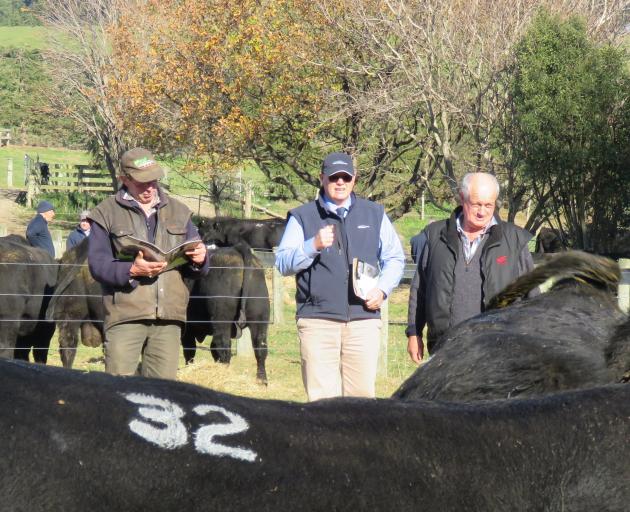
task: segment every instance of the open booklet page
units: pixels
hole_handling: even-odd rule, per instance
[[[377,287],[379,275],[379,269],[354,257],[352,265],[352,279],[354,292],[356,296],[364,300],[366,300],[369,291]]]
[[[188,240],[167,251],[165,251],[154,244],[137,238],[130,235],[127,235],[119,239],[122,245],[119,255],[119,259],[129,261],[134,259],[139,251],[143,252],[144,259],[148,261],[165,261],[168,263],[166,267],[162,272],[172,269],[187,263],[190,261],[185,254],[188,250],[193,250],[201,240]]]

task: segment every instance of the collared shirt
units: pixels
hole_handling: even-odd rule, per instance
[[[125,187],[122,197],[125,200],[131,201],[137,204],[142,210],[146,217],[149,217],[154,214],[157,210],[156,206],[160,203],[160,199],[159,194],[157,190],[152,201],[149,208],[145,210],[145,207],[130,194]]]
[[[456,217],[456,226],[462,245],[463,252],[467,263],[471,261],[477,249],[480,245],[483,238],[491,227],[497,224],[497,219],[493,216],[488,224],[483,229],[481,233],[471,242],[462,227],[463,214]]]
[[[282,275],[292,275],[311,266],[319,252],[315,248],[314,237],[305,241],[303,228],[295,218],[290,216],[283,237],[277,250],[275,264]],[[405,259],[400,240],[389,218],[384,213],[379,235],[379,264],[382,270],[379,277],[378,288],[388,297],[400,280],[404,267]],[[337,208],[342,207],[349,208],[351,204],[350,196],[342,205],[337,205],[324,195],[322,198],[325,206],[331,212],[336,213]]]

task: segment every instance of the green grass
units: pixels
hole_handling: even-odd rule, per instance
[[[0,26],[0,47],[13,47],[25,49],[43,49],[47,47],[47,28],[40,26]]]
[[[0,187],[7,188],[7,172],[9,159],[13,160],[13,186],[16,188],[23,188],[24,184],[24,159],[26,153],[33,159],[39,158],[40,161],[49,163],[80,164],[88,164],[90,161],[90,155],[84,151],[69,150],[64,148],[54,148],[23,146],[9,146],[0,148]]]
[[[282,299],[284,320],[281,324],[270,324],[268,340],[269,352],[267,363],[269,384],[266,388],[256,383],[256,363],[252,356],[242,355],[233,358],[229,366],[214,363],[209,352],[205,350],[198,350],[194,365],[186,366],[180,356],[178,379],[187,382],[234,394],[256,398],[289,400],[301,402],[307,400],[301,380],[300,357],[295,323],[294,282],[293,278],[283,278],[282,282],[284,290]],[[387,373],[383,372],[378,375],[376,385],[377,397],[389,397],[416,368],[406,353],[406,339],[403,325],[390,325],[388,333],[387,356]],[[91,348],[79,346],[74,368],[90,371],[104,371],[101,347]],[[407,302],[408,288],[402,287],[395,291],[390,298],[390,320],[396,308]],[[49,364],[60,366],[61,362],[58,352],[58,345],[55,337],[49,357]],[[208,348],[210,339],[208,337],[201,347]],[[233,350],[237,344],[233,341]]]

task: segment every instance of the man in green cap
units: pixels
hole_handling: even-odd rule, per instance
[[[144,148],[134,148],[122,154],[120,179],[122,186],[116,194],[106,199],[90,212],[89,218],[92,223],[88,259],[91,275],[102,284],[105,315],[104,321],[106,372],[118,375],[135,375],[140,358],[142,376],[175,379],[178,365],[181,328],[185,321],[189,293],[182,277],[199,278],[208,273],[206,248],[191,220],[191,211],[182,203],[168,196],[157,182],[165,173],[151,153]],[[186,251],[187,264],[168,270],[166,261],[153,261],[140,250],[135,252],[132,261],[126,261],[124,249],[130,237],[151,243],[166,252],[189,240],[200,240],[192,249]]]

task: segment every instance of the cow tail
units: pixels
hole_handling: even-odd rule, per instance
[[[532,271],[520,277],[501,292],[491,299],[487,310],[505,307],[520,299],[524,298],[529,292],[546,281],[552,279],[557,282],[569,279],[614,293],[616,292],[620,279],[621,274],[618,264],[612,259],[579,251],[571,251],[558,255],[543,265],[538,266]]]
[[[239,242],[233,246],[241,255],[243,260],[243,278],[242,289],[237,322],[241,328],[245,328],[246,318],[246,313],[247,301],[250,295],[250,284],[252,281],[252,277],[255,264],[256,265],[249,245],[243,242]]]

